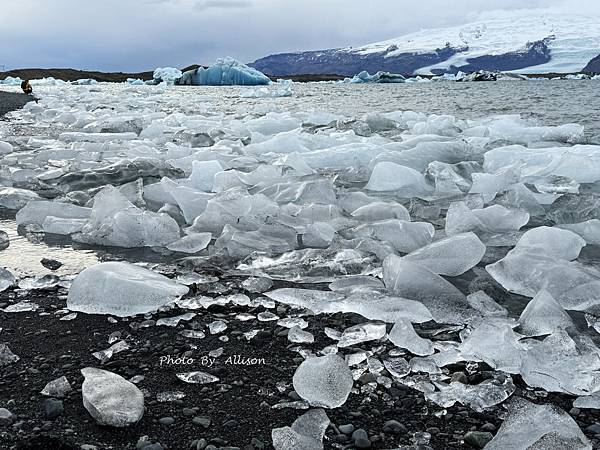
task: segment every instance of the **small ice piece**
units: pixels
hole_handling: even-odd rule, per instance
[[[585,240],[575,233],[568,230],[552,227],[542,226],[527,230],[519,240],[515,248],[521,251],[525,249],[530,252],[538,253],[547,257],[563,259],[570,261],[576,259],[583,248],[586,244]]]
[[[296,343],[314,343],[314,336],[312,333],[305,331],[295,325],[294,327],[290,328],[288,334],[288,341]]]
[[[144,397],[142,393],[135,385],[116,374],[109,371],[88,367],[80,370],[84,377],[82,388],[83,405],[93,418],[101,425],[117,427],[126,427],[136,423],[142,418],[144,411]]]
[[[341,292],[346,294],[350,294],[363,291],[371,294],[373,290],[383,290],[385,287],[381,280],[371,276],[364,276],[358,275],[356,276],[351,276],[338,278],[331,283],[328,286],[331,291],[337,292]]]
[[[56,286],[60,282],[60,278],[55,275],[49,274],[39,278],[25,278],[19,281],[19,288],[27,290],[39,290],[50,289]]]
[[[0,268],[0,292],[4,291],[15,284],[16,283],[16,279],[13,274],[6,269],[1,267]]]
[[[279,316],[271,312],[267,311],[263,311],[257,315],[258,320],[262,322],[264,322],[275,321],[279,319]]]
[[[63,376],[59,378],[52,381],[48,382],[40,393],[45,396],[60,398],[64,398],[66,394],[72,390],[71,386],[66,377]]]
[[[407,260],[425,267],[435,273],[440,275],[455,276],[461,275],[479,263],[484,255],[486,250],[485,246],[473,232],[454,235],[432,243],[414,251],[404,257]]]
[[[510,402],[508,413],[496,435],[486,446],[485,450],[528,450],[537,449],[592,450],[592,445],[571,416],[557,406],[549,404],[537,405],[521,398],[517,398]]]
[[[478,291],[471,294],[467,295],[467,302],[471,307],[479,312],[484,316],[495,316],[504,317],[508,315],[508,311],[502,306],[497,303],[483,291]]]
[[[205,333],[202,331],[196,330],[192,330],[184,329],[186,330],[182,330],[179,334],[187,338],[198,339],[202,339],[206,337]]]
[[[170,244],[168,244],[166,248],[169,250],[182,253],[193,254],[198,252],[206,248],[210,242],[212,238],[212,234],[208,232],[204,233],[191,233]]]
[[[29,190],[10,187],[0,187],[0,208],[8,209],[13,211],[22,209],[30,201],[43,200],[40,196],[34,192]]]
[[[128,350],[130,348],[126,341],[122,340],[117,342],[107,349],[100,351],[92,353],[93,356],[103,363],[107,362],[113,355],[122,351]]]
[[[594,392],[593,394],[585,396],[581,396],[575,399],[573,403],[573,407],[584,409],[600,409],[600,392]]]
[[[70,313],[65,315],[58,320],[62,321],[69,321],[73,320],[77,317],[78,313],[74,312],[75,313]]]
[[[6,343],[0,343],[0,367],[9,365],[20,360],[20,357],[14,354],[10,349]]]
[[[186,397],[185,393],[181,391],[163,391],[165,392],[161,392],[157,393],[156,398],[158,402],[162,403],[167,402],[171,402],[176,401],[182,399]]]
[[[187,286],[195,284],[206,284],[218,281],[218,278],[212,276],[200,274],[195,272],[191,272],[183,274],[177,276],[176,281],[181,284],[183,284]]]
[[[226,323],[220,320],[219,320],[211,322],[208,326],[211,335],[212,334],[217,334],[222,332],[225,331],[228,327]]]
[[[566,329],[574,325],[570,317],[557,301],[545,290],[541,290],[527,305],[523,311],[519,319],[520,327],[520,333],[530,336],[537,336],[550,334],[557,329]]]
[[[323,409],[314,409],[307,412],[294,421],[291,427],[276,428],[271,431],[272,439],[275,450],[323,450],[323,438],[330,421]]]
[[[418,372],[430,374],[441,374],[442,372],[438,366],[434,358],[430,357],[414,357],[410,359],[409,364],[412,372]]]
[[[243,333],[244,337],[249,341],[255,337],[261,330],[255,329],[256,330],[252,330]]]
[[[108,314],[123,317],[155,311],[162,306],[181,297],[188,292],[188,288],[178,284],[166,277],[138,266],[123,262],[107,262],[94,265],[81,272],[73,281],[68,295],[67,304],[68,309],[89,314]]]
[[[415,331],[410,321],[406,319],[399,319],[394,325],[389,334],[389,340],[398,347],[406,349],[415,355],[424,356],[430,355],[434,353],[434,348],[430,340],[421,338]]]
[[[529,222],[529,214],[521,210],[511,210],[499,205],[494,205],[481,209],[471,209],[463,202],[453,202],[450,206],[447,212],[445,230],[447,235],[453,235],[472,231],[482,233],[502,233],[519,230],[523,226]]]
[[[463,405],[468,406],[476,412],[481,412],[488,408],[503,402],[513,394],[515,389],[512,379],[509,375],[498,374],[492,379],[488,379],[476,385],[470,385],[464,384],[458,381],[454,381],[449,384],[438,382],[434,383],[440,391],[425,393],[425,398],[435,403],[444,408],[448,408],[452,406],[457,402]]]
[[[209,353],[209,357],[216,358],[217,358],[223,355],[224,351],[224,349],[223,347],[219,347],[219,348],[212,350]]]
[[[262,293],[268,291],[272,287],[273,283],[271,279],[264,277],[251,277],[246,279],[242,283],[242,287],[247,291],[253,293]]]
[[[252,320],[256,319],[256,316],[254,314],[246,313],[239,313],[235,315],[235,319],[243,322]]]
[[[15,304],[10,305],[2,310],[7,313],[15,313],[22,312],[35,311],[39,309],[39,305],[28,301],[22,301]]]
[[[373,169],[369,181],[365,187],[365,189],[373,191],[396,191],[401,195],[406,198],[425,196],[433,192],[432,187],[428,185],[423,174],[412,168],[400,165],[392,162],[383,161],[377,163]]]
[[[361,343],[380,339],[384,337],[386,333],[386,325],[382,323],[363,323],[348,328],[344,330],[340,339],[338,342],[338,347],[349,347]]]
[[[600,219],[591,219],[583,222],[568,224],[560,224],[556,226],[558,227],[569,230],[577,234],[585,240],[587,244],[591,245],[600,246]]]
[[[314,406],[329,408],[337,408],[345,403],[351,391],[353,384],[353,379],[352,374],[345,360],[336,354],[332,354],[320,357],[311,357],[302,362],[296,371],[293,377],[293,386],[298,395],[304,400]]]
[[[407,376],[411,372],[411,368],[408,362],[404,358],[400,357],[391,357],[383,360],[384,366],[392,376],[396,379],[403,378]]]
[[[464,341],[460,347],[460,351],[462,355],[466,360],[477,361],[483,361],[493,368],[497,370],[515,374],[519,372],[525,351],[511,327],[506,324],[497,324],[484,322],[472,331],[469,337]]]
[[[351,214],[355,219],[365,222],[370,222],[391,219],[397,219],[405,221],[410,221],[410,216],[408,210],[401,204],[394,202],[378,202],[376,201],[360,207],[353,211]]]
[[[386,242],[399,252],[405,253],[409,253],[429,244],[430,244],[435,232],[433,225],[427,222],[411,222],[394,219],[387,220],[370,223],[358,226],[354,230],[357,237],[367,239],[375,239]]]
[[[186,313],[178,316],[165,318],[161,318],[156,321],[156,326],[163,326],[176,327],[180,321],[188,321],[196,317],[197,313]]]
[[[307,328],[309,324],[305,319],[296,317],[288,317],[290,318],[285,318],[277,320],[277,325],[281,326],[285,328],[290,328],[297,327],[301,329],[303,329]]]
[[[213,375],[200,371],[193,371],[195,372],[180,373],[176,374],[177,378],[187,383],[196,384],[207,384],[217,382],[219,381],[219,378]]]

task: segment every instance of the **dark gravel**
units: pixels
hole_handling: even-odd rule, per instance
[[[22,108],[26,104],[31,101],[34,101],[34,97],[21,93],[6,92],[0,91],[0,117],[2,117],[8,112]]]

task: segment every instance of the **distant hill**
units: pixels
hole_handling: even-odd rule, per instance
[[[153,78],[153,71],[134,73],[112,72],[86,71],[71,69],[67,69],[53,68],[49,69],[35,68],[27,68],[25,69],[18,69],[2,72],[0,72],[0,79],[4,79],[9,76],[14,77],[18,77],[22,79],[39,79],[47,77],[51,77],[65,81],[72,81],[82,79],[90,78],[100,82],[123,82],[130,78],[139,78],[143,80],[149,80]]]
[[[502,13],[496,17],[456,27],[424,30],[385,41],[354,48],[353,47],[277,54],[258,59],[250,65],[270,76],[286,76],[298,74],[319,74],[334,73],[349,76],[364,70],[374,73],[380,70],[410,75],[417,74],[426,75],[484,70],[511,71],[526,74],[559,73],[574,73],[599,67],[600,49],[600,18],[570,14],[545,14],[516,11],[511,13]],[[593,59],[596,65],[590,66]]]

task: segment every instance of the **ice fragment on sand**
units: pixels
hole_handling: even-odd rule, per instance
[[[314,335],[311,333],[303,330],[297,326],[293,326],[293,327],[289,329],[288,336],[288,341],[296,343],[314,343]]]
[[[68,309],[91,314],[110,314],[122,317],[151,312],[168,303],[179,298],[188,292],[188,288],[174,282],[166,277],[143,268],[125,262],[108,262],[94,265],[81,272],[74,280],[69,291],[67,302]]]
[[[537,405],[520,398],[510,402],[508,414],[494,438],[486,445],[485,450],[531,450],[531,449],[591,450],[592,446],[575,421],[566,412],[554,405]]]
[[[349,395],[353,385],[353,381],[352,374],[344,359],[335,354],[332,354],[321,357],[313,357],[303,361],[297,369],[293,377],[293,385],[295,390],[301,398],[314,406],[319,406],[327,408],[335,408],[343,405],[346,401]]]
[[[406,349],[413,354],[423,356],[429,355],[433,354],[434,350],[432,343],[429,340],[421,338],[415,331],[410,321],[406,319],[399,319],[394,325],[389,334],[389,339],[395,346]]]
[[[378,323],[363,323],[348,328],[344,330],[338,342],[338,347],[347,347],[361,343],[380,339],[384,337],[386,333],[386,325]]]
[[[14,354],[10,349],[6,343],[0,343],[0,367],[9,365],[20,360],[20,357]]]
[[[90,414],[99,424],[117,427],[125,427],[137,423],[141,418],[144,412],[144,397],[142,393],[136,386],[117,374],[104,370],[89,367],[80,370],[85,378],[82,387],[83,405]]]
[[[64,376],[54,380],[47,383],[40,393],[45,396],[61,398],[65,396],[69,392],[72,390],[71,386],[66,377]]]
[[[213,375],[200,371],[193,371],[195,372],[180,373],[176,374],[177,378],[187,383],[196,384],[206,384],[213,383],[219,381],[219,378]]]
[[[0,268],[0,292],[1,292],[7,289],[12,286],[16,283],[16,279],[13,274],[6,269],[1,267]]]
[[[323,409],[315,409],[307,412],[294,421],[291,427],[276,428],[272,430],[272,435],[273,445],[276,450],[323,450],[323,437],[330,421]]]

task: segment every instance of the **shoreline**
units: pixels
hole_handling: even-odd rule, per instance
[[[0,118],[4,117],[4,115],[12,111],[20,109],[24,106],[31,101],[34,101],[34,97],[22,93],[18,93],[10,92],[0,91]]]

